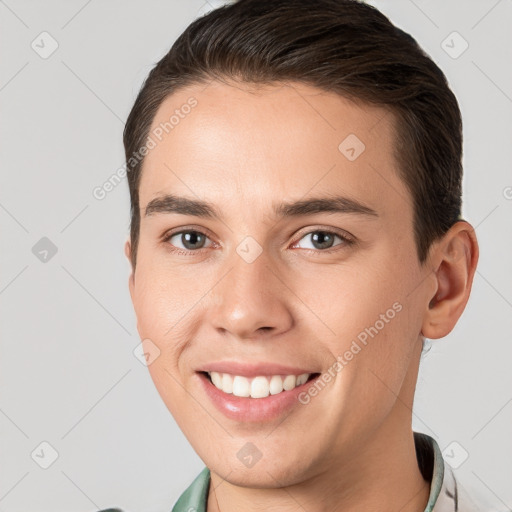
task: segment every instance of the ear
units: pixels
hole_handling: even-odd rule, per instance
[[[129,238],[128,239],[125,243],[124,251],[129,263],[131,271],[130,270],[129,283],[129,289],[131,298],[133,304],[134,290],[134,273],[131,256],[131,242]]]
[[[433,271],[437,287],[435,293],[428,298],[429,302],[425,305],[426,311],[422,327],[422,334],[427,338],[435,339],[444,337],[452,330],[464,310],[470,294],[472,283],[478,260],[479,252],[478,244],[474,229],[467,221],[457,221],[435,246],[430,260],[433,264]]]

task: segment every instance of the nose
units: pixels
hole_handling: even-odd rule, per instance
[[[290,329],[293,324],[292,301],[293,294],[287,287],[276,266],[267,255],[264,250],[254,261],[248,262],[237,253],[229,260],[227,273],[212,291],[212,305],[210,309],[210,320],[214,328],[222,334],[230,333],[234,337],[241,339],[250,339],[273,336]]]

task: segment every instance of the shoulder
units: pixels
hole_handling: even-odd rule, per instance
[[[446,510],[453,510],[461,512],[512,512],[511,509],[496,501],[492,501],[487,497],[466,485],[455,477],[454,473],[451,467],[447,465],[445,467],[445,482],[440,497],[440,503],[444,503],[442,495],[445,494],[447,498],[451,498],[452,508],[446,508]],[[444,512],[445,509],[441,505],[440,512]]]
[[[204,467],[187,489],[182,493],[173,507],[172,512],[206,512],[208,495],[210,482],[210,471],[208,467]]]
[[[209,468],[204,467],[202,471],[198,474],[194,480],[184,492],[180,496],[172,509],[172,512],[206,512],[208,491],[209,491],[210,479],[210,473]],[[108,508],[95,511],[98,512],[124,512],[121,508]]]
[[[455,472],[445,460],[439,446],[434,438],[426,434],[414,432],[418,463],[425,480],[431,480],[431,490],[428,503],[425,512],[512,512],[503,502],[489,496],[485,496],[455,477]]]

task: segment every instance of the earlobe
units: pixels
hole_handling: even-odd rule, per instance
[[[131,259],[131,243],[129,238],[125,243],[125,245],[124,249],[125,255],[129,263],[130,267],[129,286],[130,295],[132,299],[132,303],[133,302],[134,280],[134,274],[133,267]]]
[[[130,263],[131,265],[131,244],[130,239],[127,239],[125,243],[124,250],[125,255],[126,257]]]
[[[426,338],[435,339],[446,336],[454,327],[465,308],[469,297],[478,259],[478,243],[472,226],[465,221],[459,221],[448,231],[436,248],[432,261],[436,263],[432,271],[435,275],[437,287],[434,294],[430,296],[421,331]]]
[[[133,272],[131,272],[129,278],[129,283],[128,281],[130,296],[133,304],[134,296],[134,276]]]

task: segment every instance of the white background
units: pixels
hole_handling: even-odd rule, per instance
[[[192,20],[213,6],[200,1],[37,1],[0,0],[0,141],[0,216],[2,247],[0,256],[1,355],[0,360],[0,512],[43,511],[90,511],[115,505],[127,511],[167,511],[203,467],[159,397],[145,367],[132,354],[139,341],[127,285],[129,267],[122,248],[129,231],[129,198],[126,180],[100,201],[91,194],[123,165],[122,128],[144,77]],[[470,455],[455,473],[463,483],[504,508],[512,508],[512,375],[512,187],[512,4],[509,0],[451,1],[401,0],[373,2],[397,25],[411,33],[446,73],[463,112],[465,145],[464,216],[475,226],[482,252],[471,299],[458,325],[448,337],[436,341],[423,359],[415,403],[413,428],[433,435],[443,450],[455,440],[458,457],[464,449]],[[30,455],[46,440],[60,455],[48,469],[42,469]],[[470,45],[457,59],[448,55],[441,45],[454,30]],[[50,238],[58,252],[44,264],[31,250],[42,237]],[[45,60],[30,47],[34,40],[48,51],[52,44],[44,30],[59,44],[57,50]],[[457,52],[465,42],[456,35],[447,41]],[[42,447],[47,458],[52,449]]]

